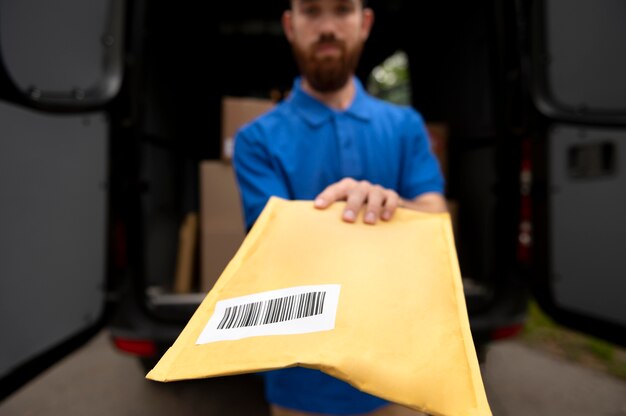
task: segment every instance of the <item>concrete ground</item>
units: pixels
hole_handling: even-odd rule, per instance
[[[251,375],[162,384],[145,380],[143,371],[136,359],[119,353],[111,348],[107,332],[103,332],[88,344],[0,403],[0,415],[23,416],[53,415],[76,416],[142,415],[267,416],[267,406],[263,398],[261,381],[257,376]],[[626,416],[626,382],[595,371],[572,364],[534,350],[516,341],[507,341],[494,344],[488,354],[487,363],[482,369],[488,396],[494,416]]]

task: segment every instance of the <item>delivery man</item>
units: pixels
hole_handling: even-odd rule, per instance
[[[234,166],[240,190],[247,229],[251,227],[271,196],[295,200],[312,200],[316,208],[323,209],[338,201],[347,201],[341,218],[347,222],[363,221],[368,224],[391,220],[397,207],[433,212],[445,212],[444,182],[439,165],[431,151],[423,119],[414,109],[384,102],[369,95],[355,76],[355,70],[374,20],[374,12],[364,4],[365,0],[291,0],[282,17],[284,32],[291,46],[301,74],[294,80],[292,93],[272,110],[241,129],[235,137]],[[362,392],[343,382],[319,371],[297,367],[267,372],[265,376],[266,396],[271,405],[272,415],[415,415],[419,413]]]

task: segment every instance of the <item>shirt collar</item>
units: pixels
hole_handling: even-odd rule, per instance
[[[297,77],[294,82],[290,100],[294,106],[298,114],[307,122],[313,126],[318,126],[323,123],[335,113],[341,113],[355,117],[364,121],[368,121],[371,117],[367,104],[367,94],[358,78],[352,77],[355,87],[355,95],[353,101],[346,110],[334,110],[302,90],[301,85],[302,77]]]

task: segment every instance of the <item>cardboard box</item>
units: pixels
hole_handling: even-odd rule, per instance
[[[430,140],[432,150],[439,162],[441,167],[442,173],[446,180],[448,177],[448,140],[449,132],[448,125],[444,123],[428,122],[426,125]]]
[[[232,165],[223,161],[202,161],[200,165],[200,274],[200,291],[209,291],[228,263],[234,255],[245,237],[244,223],[238,189]]]
[[[222,160],[227,161],[231,161],[234,145],[234,137],[238,130],[245,124],[273,108],[275,102],[269,99],[230,97],[224,97],[222,101],[222,134],[221,149]]]
[[[231,162],[234,145],[234,138],[238,130],[245,124],[268,111],[276,104],[270,99],[227,97],[222,99],[221,160],[209,161],[202,161],[200,167],[200,290],[209,291],[223,270],[236,252],[245,236],[244,223],[238,188]]]
[[[197,212],[189,212],[181,225],[179,232],[179,243],[176,266],[176,271],[173,288],[174,293],[180,294],[192,292],[194,271],[197,257],[197,237],[199,228],[198,225],[198,216]]]

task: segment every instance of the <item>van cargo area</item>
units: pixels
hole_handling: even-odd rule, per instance
[[[112,114],[113,127],[123,133],[112,138],[111,239],[109,275],[117,288],[115,313],[111,331],[115,339],[152,340],[157,347],[144,360],[156,359],[173,342],[245,236],[234,177],[228,158],[233,126],[268,108],[288,94],[297,70],[280,25],[281,2],[221,2],[213,8],[201,3],[186,2],[184,8],[161,2],[129,1],[126,75],[120,97],[126,110]],[[377,18],[357,74],[371,92],[384,98],[412,104],[425,118],[446,178],[446,196],[450,204],[473,336],[481,358],[485,346],[495,338],[514,334],[523,322],[527,299],[519,237],[521,188],[520,177],[524,132],[518,128],[524,110],[517,107],[521,82],[514,6],[495,1],[456,3],[450,1],[428,2],[371,0]],[[390,56],[406,70],[409,79],[390,87],[378,76],[384,65],[394,64]],[[232,112],[244,118],[231,120]]]

